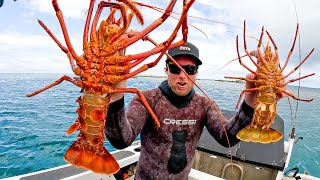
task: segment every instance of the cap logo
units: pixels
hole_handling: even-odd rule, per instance
[[[191,51],[191,48],[189,47],[185,47],[181,46],[179,50],[187,51]]]

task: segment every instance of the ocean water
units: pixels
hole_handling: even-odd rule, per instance
[[[65,151],[73,142],[76,138],[77,132],[69,136],[65,136],[65,132],[68,128],[75,120],[77,116],[75,112],[77,105],[75,101],[80,95],[80,89],[68,82],[64,82],[38,95],[28,99],[26,95],[51,83],[62,76],[57,74],[0,74],[0,178],[5,178],[46,169],[66,164],[63,158]],[[282,99],[278,104],[278,114],[285,120],[285,132],[284,136],[287,137],[290,132],[291,127],[295,125],[297,136],[304,138],[295,144],[289,167],[298,167],[301,173],[307,171],[314,176],[320,177],[320,138],[319,134],[320,130],[319,120],[320,106],[320,89],[304,88],[300,88],[300,98],[315,98],[311,103],[299,102],[297,114],[295,113],[297,102],[291,98],[290,100],[293,111],[293,116],[291,116],[290,106],[287,99]],[[220,82],[209,80],[198,80],[197,82],[210,97],[217,102],[221,109],[233,110],[238,99],[240,92],[244,88],[244,84],[225,82]],[[136,87],[141,90],[144,90],[157,87],[163,79],[157,78],[133,78],[128,81],[128,87]],[[287,87],[293,94],[297,94],[297,87]],[[127,103],[131,100],[133,94],[126,94],[125,99]],[[109,151],[116,150],[107,142],[104,143]],[[292,121],[292,117],[297,120]]]

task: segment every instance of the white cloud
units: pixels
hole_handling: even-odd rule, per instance
[[[71,17],[80,18],[84,17],[84,14],[87,10],[89,6],[89,0],[82,1],[80,4],[78,0],[59,0],[57,1],[62,12],[65,18],[66,17]],[[52,5],[52,1],[38,0],[26,0],[25,3],[26,7],[31,9],[31,10],[40,12],[45,13],[47,13],[51,15],[56,14]]]
[[[51,45],[51,43],[49,41],[50,37],[46,35],[31,35],[23,34],[19,32],[2,32],[0,35],[0,45],[10,47],[12,50],[14,47],[23,48],[31,48],[46,47],[50,47]]]
[[[296,22],[295,8],[292,0],[277,1],[271,0],[261,5],[259,1],[245,0],[241,1],[233,0],[225,1],[197,0],[189,11],[189,15],[197,16],[215,21],[217,23],[191,18],[187,19],[189,23],[199,28],[208,35],[208,38],[190,25],[188,39],[199,47],[201,59],[206,63],[200,68],[199,77],[222,79],[224,75],[244,77],[249,71],[239,65],[238,61],[232,62],[219,71],[215,71],[231,60],[237,58],[235,38],[239,34],[239,48],[240,54],[244,54],[242,28],[244,19],[247,23],[247,34],[259,38],[262,26],[271,33],[278,47],[281,62],[284,63],[293,41],[295,32]],[[0,71],[17,72],[71,72],[69,63],[66,56],[36,22],[36,18],[41,18],[63,44],[65,44],[51,1],[37,0],[26,0],[16,4],[21,9],[18,13],[22,14],[19,24],[12,23],[9,19],[3,22],[0,32]],[[300,48],[302,59],[306,56],[313,47],[317,49],[303,65],[301,70],[303,75],[320,71],[319,62],[320,56],[318,52],[320,39],[317,31],[320,27],[320,13],[317,8],[320,4],[317,0],[309,0],[308,3],[295,0],[300,24],[300,33],[301,37]],[[76,0],[57,0],[63,13],[72,43],[77,53],[82,54],[82,36],[86,13],[89,4],[89,0],[80,3]],[[149,34],[158,43],[165,41],[171,34],[178,21],[170,17],[163,24]],[[139,26],[134,18],[130,27],[141,31],[162,15],[162,14],[151,9],[138,6],[146,22],[144,26]],[[128,54],[132,54],[144,52],[154,48],[151,43],[139,41],[128,48]],[[299,63],[299,46],[298,40],[288,66],[288,70],[292,68]],[[145,72],[147,74],[158,74],[163,75],[164,57],[157,66]],[[147,0],[143,3],[166,8],[170,0],[156,1]],[[309,85],[320,87],[318,74],[312,77],[302,80]],[[252,50],[257,48],[258,41],[247,38],[248,49]],[[178,0],[174,12],[181,12],[182,1]],[[158,56],[151,56],[145,63],[153,61]],[[179,30],[175,41],[181,39],[181,30]],[[243,60],[252,68],[252,64],[248,59]],[[102,18],[106,17],[109,11],[103,11]],[[298,76],[294,73],[292,79]],[[7,17],[14,17],[13,13]],[[7,62],[8,58],[12,62]],[[266,43],[266,37],[263,42]]]

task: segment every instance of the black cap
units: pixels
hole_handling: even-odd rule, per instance
[[[202,63],[202,62],[199,58],[199,51],[197,47],[191,43],[190,42],[186,42],[186,44],[172,49],[168,50],[168,54],[174,58],[174,57],[178,56],[187,55],[185,56],[190,56],[195,60],[197,65],[201,65]],[[170,60],[169,57],[166,61],[167,62],[171,61]]]

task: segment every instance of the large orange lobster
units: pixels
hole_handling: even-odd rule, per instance
[[[275,53],[272,53],[270,45],[266,45],[263,55],[260,49],[264,32],[264,27],[262,30],[257,50],[250,53],[247,49],[246,42],[246,24],[244,21],[244,31],[243,35],[244,39],[244,47],[246,54],[258,70],[255,71],[251,69],[242,62],[239,51],[238,44],[238,35],[236,39],[238,58],[240,64],[256,76],[256,80],[240,77],[235,77],[225,76],[225,78],[242,80],[255,83],[256,88],[246,89],[241,92],[236,108],[238,108],[239,103],[244,93],[249,92],[256,92],[257,96],[252,123],[237,134],[237,138],[244,141],[251,142],[267,143],[279,141],[283,136],[281,133],[274,129],[270,128],[270,126],[274,121],[276,113],[276,107],[278,100],[278,95],[283,93],[297,100],[309,102],[314,99],[300,99],[285,89],[286,85],[301,79],[314,75],[315,73],[303,76],[302,77],[285,81],[285,79],[297,70],[308,58],[314,50],[313,48],[310,53],[293,69],[288,74],[284,75],[282,74],[288,63],[294,48],[298,32],[298,26],[297,24],[296,32],[293,44],[283,67],[281,67],[279,58],[278,49],[271,35],[266,30],[266,32],[274,47]],[[252,57],[252,55],[258,58],[256,63]]]
[[[140,39],[147,39],[147,35],[165,21],[169,17],[177,0],[171,0],[162,16],[156,20],[149,26],[140,32],[131,31],[127,30],[134,15],[142,25],[143,18],[139,10],[134,2],[130,0],[102,1],[99,4],[91,26],[90,41],[88,39],[89,27],[95,2],[95,0],[90,0],[90,4],[84,29],[83,42],[83,53],[80,57],[72,47],[62,13],[58,5],[57,0],[51,0],[61,27],[67,47],[64,47],[44,24],[39,20],[40,24],[58,45],[68,56],[72,70],[78,77],[72,78],[68,76],[64,76],[53,83],[27,96],[30,97],[40,93],[64,81],[68,81],[81,88],[83,93],[77,100],[79,107],[77,110],[79,116],[74,124],[70,126],[66,133],[68,135],[78,130],[80,131],[77,139],[69,148],[66,152],[64,158],[70,164],[88,169],[97,173],[112,174],[116,173],[119,169],[119,165],[109,152],[105,148],[103,144],[105,140],[104,135],[104,128],[109,104],[112,93],[121,92],[136,93],[139,97],[150,113],[154,120],[156,125],[160,127],[160,123],[140,91],[135,88],[117,88],[116,84],[121,81],[132,77],[156,65],[165,53],[167,49],[179,46],[183,44],[187,41],[187,12],[195,0],[184,0],[181,16],[171,36],[166,40],[149,51],[138,54],[130,55],[124,55],[125,49]],[[157,59],[153,62],[144,65],[129,73],[126,72],[138,65],[150,56],[159,53],[160,54]],[[97,30],[97,26],[102,10],[106,7],[110,8],[110,12],[109,17],[102,21]],[[175,38],[180,27],[182,27],[183,40],[172,43]],[[116,20],[114,14],[120,11],[121,17]]]

